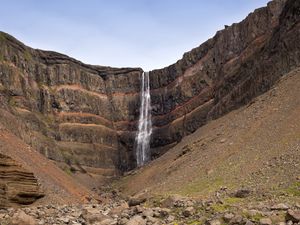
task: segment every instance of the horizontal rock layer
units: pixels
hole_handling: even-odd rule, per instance
[[[127,170],[135,167],[134,142],[139,113],[140,99],[140,76],[143,71],[139,68],[116,68],[87,65],[59,53],[31,49],[5,33],[0,33],[0,100],[3,106],[0,122],[20,137],[51,159],[68,163],[113,170]],[[184,55],[178,62],[166,68],[150,72],[153,130],[151,145],[152,157],[157,157],[208,121],[217,117],[248,102],[257,95],[269,89],[281,75],[300,65],[299,36],[299,5],[297,1],[274,0],[265,7],[256,10],[240,23],[230,26],[219,32],[211,39]]]
[[[232,25],[217,33],[214,37],[198,47],[187,53],[176,63],[163,69],[152,71],[151,75],[154,123],[155,129],[152,145],[154,147],[168,146],[178,142],[184,136],[194,131],[209,120],[217,117],[248,102],[257,95],[269,89],[282,74],[299,64],[298,30],[294,27],[289,34],[285,32],[283,22],[290,19],[280,17],[282,10],[288,10],[287,5],[296,3],[290,1],[285,5],[285,1],[274,1],[269,3],[267,7],[256,10],[240,23]],[[296,25],[300,20],[287,22]],[[297,59],[293,62],[289,60],[291,58]],[[286,42],[287,46],[281,44]]]
[[[135,131],[138,116],[140,77],[142,70],[138,68],[128,68],[120,69],[87,65],[58,53],[31,49],[5,33],[0,34],[0,88],[1,96],[0,100],[3,106],[0,121],[3,125],[49,158],[54,160],[71,164],[80,164],[85,166],[117,170],[120,166],[125,169],[134,167],[135,162],[132,149],[134,132],[129,133],[131,143],[124,143],[120,141],[120,137],[124,132],[127,137],[127,130]],[[124,152],[126,159],[120,164],[120,152]]]
[[[34,202],[39,198],[43,197],[43,193],[40,189],[37,180],[33,174],[33,173],[29,172],[16,163],[14,160],[7,156],[0,154],[0,207],[5,207],[17,205],[26,205],[30,204]]]

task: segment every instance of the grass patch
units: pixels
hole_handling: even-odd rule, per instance
[[[254,215],[249,217],[250,220],[253,221],[259,222],[261,218],[262,219],[264,216],[260,214],[256,214]]]
[[[17,105],[17,102],[13,96],[9,96],[8,102],[9,106],[14,107],[18,106]]]
[[[165,198],[162,196],[158,195],[156,196],[155,196],[149,199],[149,203],[151,207],[161,207],[161,203]]]
[[[289,195],[295,197],[300,197],[300,182],[296,182],[290,186],[283,191],[285,192]]]
[[[32,60],[32,56],[29,50],[27,48],[24,53],[24,59],[28,62]]]
[[[262,219],[264,217],[261,213],[257,212],[256,214],[249,214],[249,212],[244,212],[243,214],[243,218],[244,217],[252,221],[259,222],[261,218]]]
[[[0,62],[3,62],[4,60],[4,56],[2,52],[0,52]]]
[[[189,221],[188,220],[187,225],[199,225],[204,224],[204,222],[198,221]]]
[[[0,86],[0,92],[6,92],[7,91],[6,87],[4,87],[1,83]]]
[[[67,174],[71,176],[73,174],[70,168],[69,167],[65,167],[64,170]]]
[[[6,39],[6,35],[2,32],[0,32],[0,43],[4,42]]]
[[[181,195],[190,196],[196,195],[202,192],[203,193],[208,193],[208,194],[218,190],[221,186],[224,186],[224,182],[222,178],[218,177],[215,178],[211,180],[202,180],[202,179],[191,183],[187,183],[187,185],[183,186],[179,192]]]
[[[222,204],[219,203],[211,205],[211,209],[215,212],[221,213],[229,210],[230,209],[230,205],[226,204]]]
[[[3,44],[6,40],[6,37],[4,33],[0,32],[0,46],[1,44],[0,53],[0,62],[4,61],[5,59],[3,51],[4,51],[4,46],[2,46],[2,42]]]
[[[241,198],[233,197],[229,197],[225,199],[224,198],[224,202],[227,204],[231,205],[232,204],[236,204],[241,202],[244,200]]]
[[[75,164],[75,161],[73,153],[65,149],[60,149],[63,157],[63,159],[66,164],[70,166],[73,164]]]

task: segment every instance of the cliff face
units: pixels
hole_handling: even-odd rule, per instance
[[[194,131],[209,120],[217,117],[248,102],[255,96],[269,89],[282,74],[299,65],[299,11],[289,12],[289,7],[299,8],[296,1],[281,1],[271,1],[267,7],[256,10],[240,23],[232,25],[217,33],[214,37],[198,47],[187,53],[176,63],[164,69],[152,71],[151,76],[153,107],[153,123],[156,128],[152,142],[152,147],[157,149],[157,154],[163,151],[162,146],[166,149],[180,141],[182,137]]]
[[[126,152],[128,148],[132,153],[133,141],[126,141],[130,124],[129,121],[134,121],[138,119],[139,89],[139,77],[142,71],[141,69],[117,69],[113,68],[87,65],[63,55],[56,53],[30,49],[7,34],[1,33],[0,46],[0,53],[1,59],[0,68],[1,74],[0,79],[1,101],[1,123],[24,140],[49,158],[58,161],[63,161],[69,164],[79,164],[89,167],[106,169],[106,173],[112,173],[119,165],[126,169],[134,166],[133,155]],[[119,156],[122,152],[122,163]],[[132,161],[131,165],[127,164]]]
[[[49,158],[59,162],[64,162],[92,173],[114,175],[119,169],[127,170],[135,167],[134,140],[138,119],[140,100],[140,76],[143,70],[139,68],[116,68],[87,65],[59,53],[31,49],[5,33],[0,33],[0,101],[2,106],[0,112],[0,123],[20,137]],[[219,32],[211,39],[186,54],[176,63],[163,69],[151,71],[150,75],[153,125],[154,129],[151,144],[153,158],[159,156],[180,141],[182,137],[194,131],[209,120],[217,117],[248,102],[255,96],[269,89],[281,75],[300,65],[299,2],[290,0],[275,0],[266,7],[257,10],[240,23],[230,26]]]

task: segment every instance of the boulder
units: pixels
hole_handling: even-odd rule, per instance
[[[169,216],[169,215],[171,211],[170,209],[166,208],[158,208],[158,211],[161,218],[165,218],[165,217]]]
[[[223,219],[227,224],[233,217],[234,219],[234,214],[232,213],[225,213],[223,217]]]
[[[161,206],[164,207],[168,208],[177,207],[189,207],[195,205],[195,201],[192,199],[178,195],[172,195],[170,196],[161,202]]]
[[[238,225],[243,223],[243,217],[241,215],[237,215],[233,217],[229,222],[230,225]]]
[[[247,220],[245,224],[246,225],[254,225],[254,223],[252,221],[248,220]]]
[[[249,196],[251,192],[249,189],[239,189],[241,190],[237,190],[234,194],[234,197],[241,198],[245,198]]]
[[[118,221],[118,225],[126,225],[127,224],[129,220],[126,218],[122,218]]]
[[[137,215],[133,217],[125,224],[128,225],[146,225],[146,220],[144,220],[141,216]]]
[[[107,219],[110,219],[110,217],[101,213],[99,209],[95,208],[85,208],[82,213],[82,216],[86,221],[89,224],[99,223]]]
[[[129,208],[128,204],[125,202],[123,203],[122,203],[118,206],[111,209],[109,213],[109,215],[119,215],[125,210]]]
[[[272,220],[269,218],[261,218],[259,221],[260,224],[263,225],[272,225]]]
[[[144,217],[153,217],[154,213],[152,209],[150,207],[149,209],[145,209],[142,213]]]
[[[107,219],[104,219],[100,222],[96,224],[98,225],[112,225],[117,224],[117,222],[111,218],[105,218]]]
[[[161,206],[164,207],[170,208],[178,205],[177,204],[177,203],[183,201],[184,201],[185,198],[179,195],[172,195],[170,196],[161,202]]]
[[[128,200],[128,204],[130,207],[139,205],[145,202],[146,202],[147,199],[146,198],[142,196],[137,196],[139,197],[132,197]]]
[[[14,214],[11,220],[10,225],[37,225],[37,221],[31,216],[27,215],[25,212],[21,211],[19,212]]]
[[[172,215],[169,215],[166,220],[168,223],[172,223],[175,219],[176,218]]]
[[[187,207],[183,212],[182,214],[186,217],[188,217],[192,216],[195,212],[195,208],[193,207]]]
[[[291,210],[290,208],[287,212],[287,213],[286,217],[287,221],[290,220],[297,223],[300,222],[300,210]]]
[[[280,204],[273,205],[271,208],[271,210],[288,210],[289,209],[289,205],[288,207],[287,205],[283,203],[278,203]]]
[[[206,224],[211,225],[221,225],[221,224],[220,220],[216,219],[214,219],[206,222],[208,223]]]

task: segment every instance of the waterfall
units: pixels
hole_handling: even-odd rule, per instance
[[[144,72],[142,73],[141,86],[141,99],[140,112],[138,128],[138,132],[136,136],[136,149],[137,167],[142,166],[150,160],[150,137],[152,133],[151,110],[150,84],[149,77],[149,72]]]

